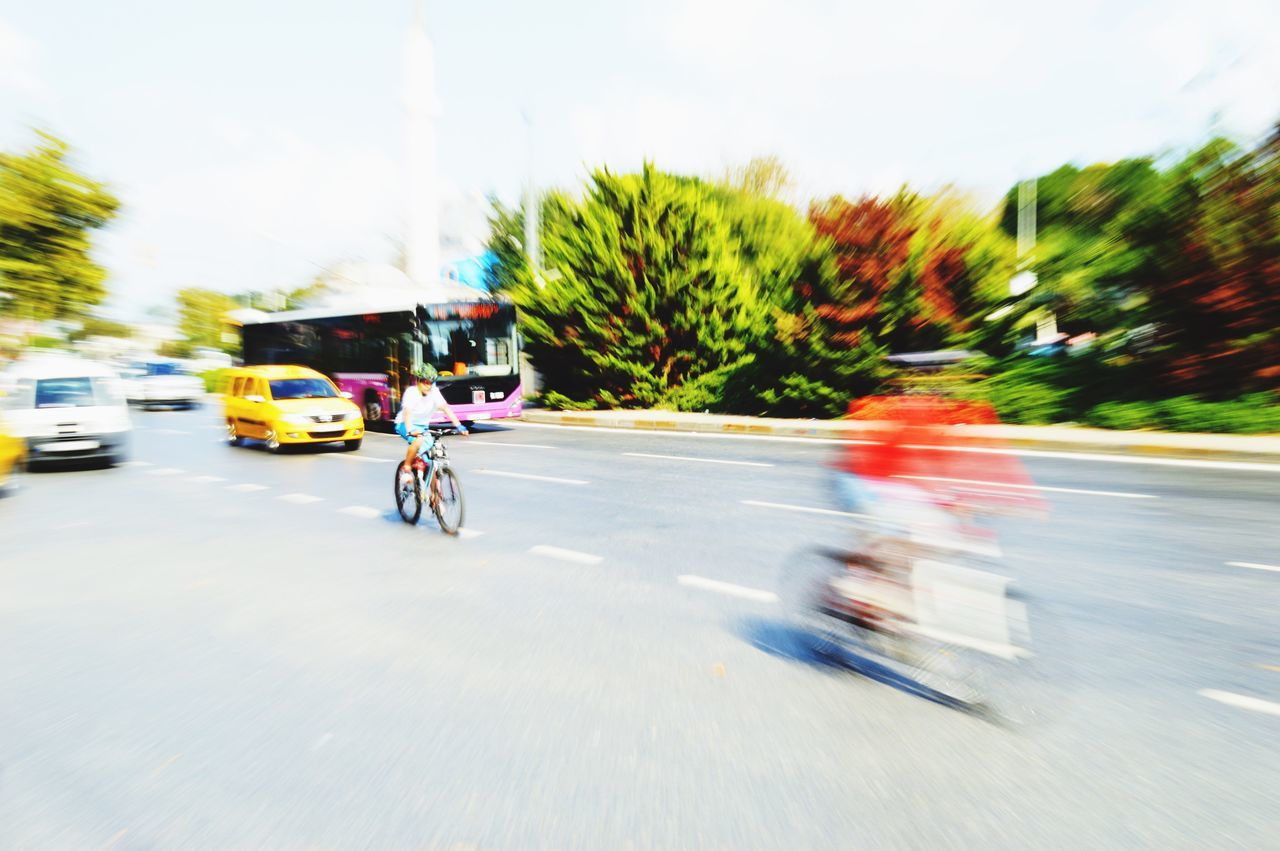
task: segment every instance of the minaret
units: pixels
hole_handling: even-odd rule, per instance
[[[444,300],[440,268],[439,213],[439,184],[437,175],[435,126],[440,110],[437,93],[433,47],[425,27],[424,1],[417,0],[413,22],[407,36],[405,48],[405,100],[408,122],[408,222],[405,243],[407,276],[426,302]]]

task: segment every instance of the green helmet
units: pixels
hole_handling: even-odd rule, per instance
[[[428,364],[422,364],[412,369],[412,374],[416,379],[431,382],[435,382],[438,377],[438,371],[432,366]]]

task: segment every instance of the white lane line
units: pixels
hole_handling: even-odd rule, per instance
[[[594,555],[547,545],[536,545],[529,549],[530,553],[560,560],[582,564],[597,564],[603,561],[602,557]]]
[[[590,483],[584,480],[553,477],[530,474],[484,469],[479,469],[472,472],[482,474],[496,476],[549,482],[574,485],[586,485]]]
[[[1274,715],[1280,716],[1280,704],[1258,698],[1212,689],[1204,689],[1197,692],[1200,696],[1234,707]]]
[[[1280,463],[1215,461],[1194,459],[1163,458],[1105,453],[1091,453],[1064,451],[1026,450],[980,447],[934,446],[909,446],[906,448],[922,448],[944,451],[1007,455],[1129,464],[1139,464],[1280,474]],[[662,435],[686,438],[775,441],[819,445],[877,444],[877,441],[778,435],[732,434],[670,430],[621,428],[524,422],[506,420],[503,425],[519,428],[536,428],[634,434],[649,436]]]
[[[190,431],[176,429],[164,428],[153,428],[148,429],[153,433],[157,434],[176,435],[189,435]]]
[[[184,470],[177,468],[158,468],[146,471],[151,475],[163,476],[180,474],[185,472]]]
[[[1268,571],[1280,572],[1280,566],[1270,565],[1258,563],[1229,561],[1225,563],[1229,566]]]
[[[474,539],[484,534],[483,532],[472,529],[463,528],[458,531],[458,536],[463,539]]]
[[[227,490],[231,491],[244,493],[268,490],[270,487],[257,484],[239,484],[235,485],[227,486]]]
[[[210,429],[214,429],[225,432],[227,430],[227,426],[225,424],[221,425],[207,425],[203,428]]]
[[[623,452],[623,456],[655,459],[684,461],[758,467],[773,467],[774,465],[770,463],[715,459],[694,457],[630,452]]]
[[[511,447],[537,449],[553,449],[558,448],[549,445],[514,443],[496,441],[492,441],[482,438],[469,445]]]
[[[779,597],[775,593],[706,578],[694,575],[679,575],[676,581],[681,585],[697,588],[760,602],[777,602]]]
[[[904,445],[905,448],[980,454],[990,454],[1070,460],[1080,460],[1127,464],[1139,464],[1234,471],[1263,472],[1280,474],[1280,464],[1253,462],[1235,462],[1192,459],[1165,458],[1103,453],[1091,453],[1060,451],[1006,449],[998,448],[922,445]]]
[[[364,506],[349,506],[338,510],[338,513],[362,518],[371,519],[380,517],[382,513],[376,509]]]
[[[770,508],[834,516],[863,519],[869,515],[821,508],[752,500],[742,500],[740,504],[766,508]]]
[[[934,476],[896,475],[895,478],[911,480],[933,481],[981,486],[998,489],[1030,490],[1046,492],[1116,497],[1120,498],[1143,499],[1156,499],[1160,497],[1154,495],[1122,492],[1105,491],[1007,483]]]
[[[296,493],[292,493],[277,497],[278,500],[300,505],[311,504],[324,500],[322,498],[307,494]]]
[[[119,464],[118,466],[135,468],[140,467],[147,467],[152,466],[151,462],[136,460],[131,461],[126,461]]]
[[[208,475],[202,475],[191,478],[187,480],[194,483],[213,483],[226,481],[223,477]]]
[[[394,463],[396,459],[389,459],[370,456],[347,454],[323,454],[318,457],[339,459],[349,461],[372,463]]]

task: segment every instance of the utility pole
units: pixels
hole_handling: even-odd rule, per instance
[[[524,195],[524,245],[526,256],[535,281],[539,287],[543,287],[542,268],[539,235],[540,205],[534,173],[534,146],[533,123],[527,110],[523,115],[526,130],[527,144],[527,170],[526,187]]]

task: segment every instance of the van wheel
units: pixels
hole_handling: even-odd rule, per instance
[[[238,434],[237,427],[233,421],[228,420],[226,424],[226,438],[229,445],[234,447],[242,445],[243,440]]]
[[[265,446],[268,451],[274,453],[279,453],[281,449],[281,445],[276,430],[268,430],[265,440]]]

